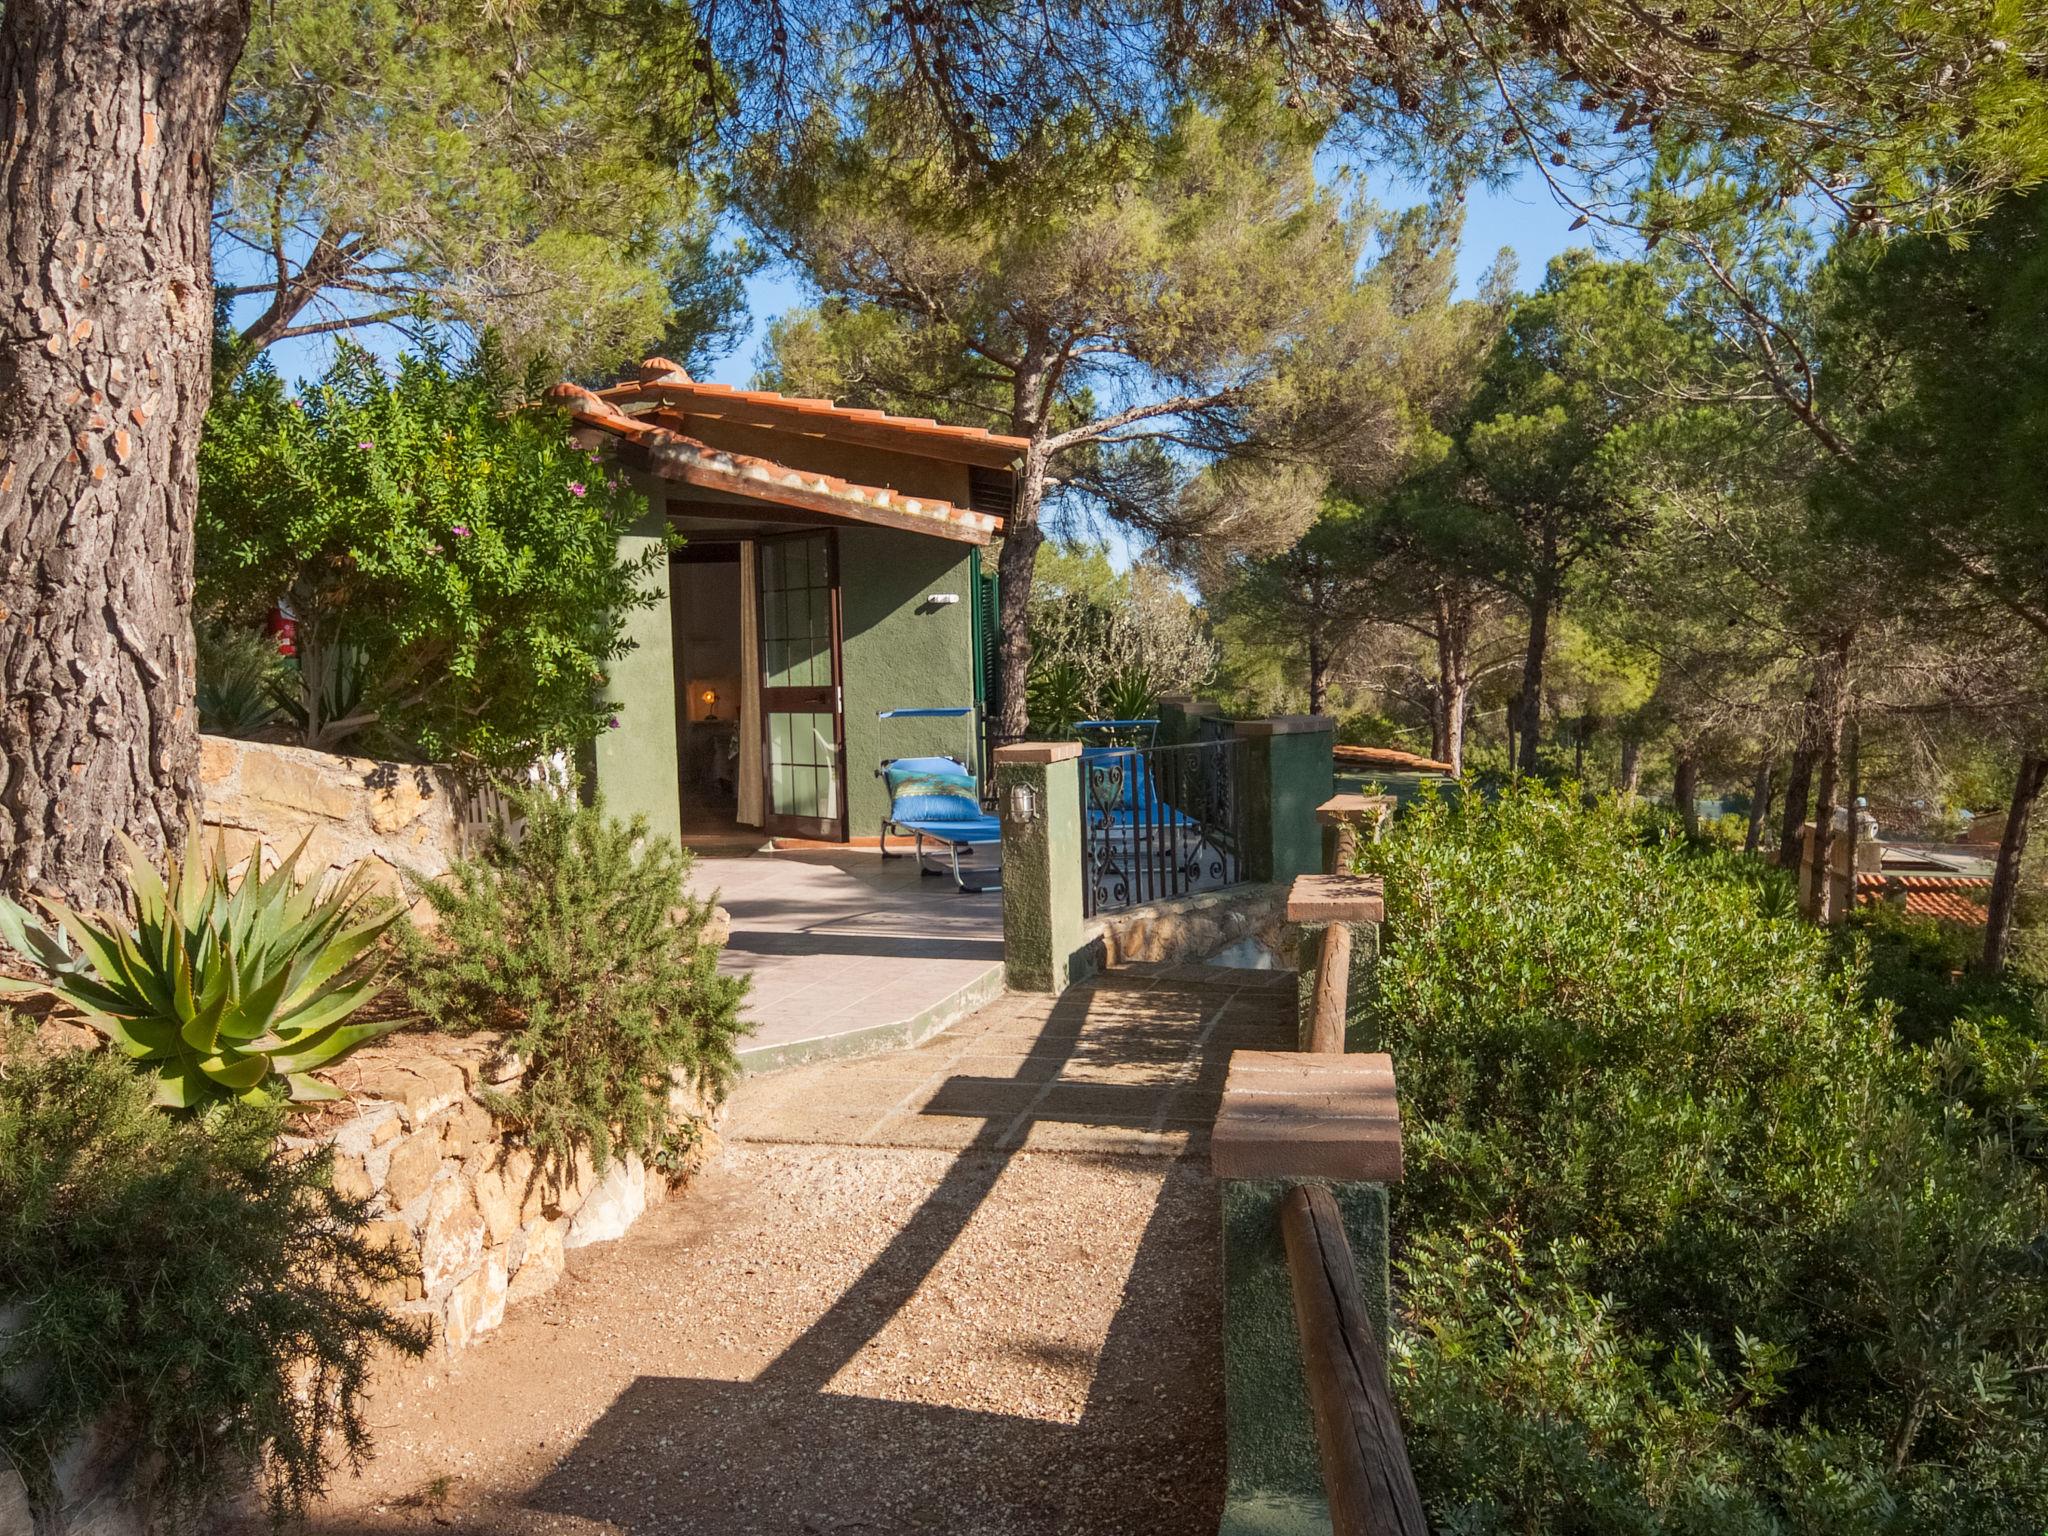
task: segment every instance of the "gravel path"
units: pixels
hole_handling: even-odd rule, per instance
[[[360,1480],[343,1476],[312,1527],[328,1535],[436,1529],[483,1532],[773,1533],[1210,1536],[1222,1496],[1219,1249],[1215,1190],[1202,1164],[1202,1108],[1231,1046],[1280,1043],[1292,992],[1250,977],[1242,990],[1189,973],[1121,974],[1055,1002],[1010,997],[915,1052],[776,1074],[742,1086],[725,1155],[681,1197],[654,1209],[624,1241],[578,1255],[568,1278],[462,1357],[389,1374],[373,1408],[378,1456]]]

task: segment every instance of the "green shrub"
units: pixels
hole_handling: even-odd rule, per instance
[[[51,991],[153,1077],[157,1103],[183,1109],[229,1097],[256,1099],[286,1094],[301,1101],[340,1098],[339,1091],[309,1076],[403,1022],[348,1023],[384,986],[374,969],[373,946],[403,909],[369,897],[361,867],[336,883],[319,876],[300,882],[295,871],[304,843],[264,878],[260,841],[244,865],[230,867],[223,848],[208,860],[196,824],[188,835],[188,856],[169,860],[167,882],[132,843],[128,845],[135,920],[83,916],[52,900],[44,903],[77,950],[0,895],[0,938],[44,970]]]
[[[397,1254],[357,1235],[369,1209],[331,1189],[331,1153],[295,1157],[278,1143],[285,1112],[275,1103],[222,1105],[195,1116],[171,1116],[151,1107],[147,1083],[103,1051],[38,1057],[25,1030],[0,1043],[0,1311],[15,1315],[0,1344],[0,1446],[40,1497],[48,1492],[51,1460],[86,1426],[107,1424],[170,1509],[187,1514],[261,1475],[275,1519],[295,1518],[323,1488],[335,1448],[354,1466],[368,1447],[362,1392],[374,1354],[383,1346],[421,1354],[428,1334],[371,1299],[405,1274]]]
[[[281,698],[295,682],[294,668],[279,652],[276,638],[252,627],[212,621],[195,625],[197,683],[195,692],[202,730],[237,738],[249,738],[282,719]]]
[[[428,1018],[453,1031],[501,1030],[526,1067],[517,1091],[485,1098],[494,1113],[521,1128],[538,1155],[565,1162],[583,1142],[602,1166],[617,1146],[659,1163],[698,1128],[673,1122],[667,1105],[672,1069],[682,1068],[713,1102],[723,1097],[737,1073],[736,1045],[747,1027],[738,1015],[746,981],[717,973],[717,950],[703,936],[711,905],[684,893],[689,856],[667,840],[648,837],[643,820],[621,824],[596,807],[581,808],[532,792],[519,801],[525,832],[516,843],[500,836],[477,859],[458,862],[447,879],[423,886],[439,922],[431,936],[401,929],[401,948],[410,1001]]]
[[[602,695],[609,664],[627,649],[625,615],[649,603],[664,553],[657,547],[622,563],[618,536],[646,512],[645,500],[570,439],[562,411],[518,407],[537,392],[538,379],[516,380],[489,346],[457,365],[437,346],[400,359],[393,378],[362,348],[344,344],[319,383],[294,394],[260,361],[214,398],[200,445],[199,600],[210,613],[251,621],[287,593],[298,617],[298,724],[307,745],[331,751],[356,738],[375,753],[463,758],[513,766],[596,737],[616,707]]]
[[[1891,1004],[1869,999],[1861,961],[1838,964],[1830,937],[1782,914],[1781,879],[1736,856],[1689,848],[1608,802],[1589,808],[1530,787],[1455,807],[1425,796],[1363,857],[1387,879],[1387,940],[1372,1008],[1401,1073],[1409,1172],[1394,1209],[1403,1321],[1393,1353],[1411,1448],[1438,1524],[1456,1532],[2040,1533],[2048,1510],[2048,1181],[2025,1136],[2038,1133],[2039,1040],[1950,1036],[1927,1046],[1896,1036]]]

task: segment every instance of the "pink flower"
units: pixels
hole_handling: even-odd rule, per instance
[[[366,440],[358,443],[358,449],[364,451],[368,451],[373,449],[374,445],[372,441]]]
[[[618,717],[615,715],[609,718],[608,725],[608,729],[618,729],[621,725]]]
[[[471,529],[465,525],[453,525],[452,532],[456,537],[463,538],[471,536]]]
[[[617,491],[619,483],[615,478],[607,478],[605,482],[606,489],[609,491]]]
[[[581,498],[586,495],[587,488],[581,481],[571,481],[567,487],[574,496]]]

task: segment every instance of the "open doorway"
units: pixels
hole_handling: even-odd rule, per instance
[[[759,728],[757,722],[743,720],[742,564],[740,543],[693,543],[671,555],[670,580],[678,736],[679,799],[684,837],[736,832],[738,821],[743,730]]]

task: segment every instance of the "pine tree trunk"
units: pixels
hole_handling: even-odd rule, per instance
[[[1327,661],[1322,648],[1318,627],[1312,622],[1307,633],[1307,708],[1310,715],[1320,715],[1323,711],[1326,689]]]
[[[1809,718],[1805,736],[1792,755],[1784,784],[1785,802],[1780,827],[1780,840],[1776,858],[1780,867],[1797,870],[1801,857],[1801,832],[1806,820],[1812,780],[1814,755],[1810,745],[1811,725]]]
[[[1814,812],[1815,834],[1812,854],[1815,881],[1813,905],[1814,920],[1824,926],[1836,921],[1832,860],[1834,841],[1833,820],[1841,777],[1842,753],[1848,705],[1846,685],[1848,641],[1843,641],[1821,659],[1816,672],[1814,702],[1819,733],[1818,750],[1818,776]]]
[[[1028,677],[1031,662],[1030,605],[1037,553],[1044,540],[1038,514],[1046,486],[1046,466],[1042,450],[1034,443],[1020,472],[1018,492],[1012,512],[1006,517],[998,565],[999,662],[1001,706],[997,735],[998,745],[1023,741],[1029,733]]]
[[[1760,852],[1764,828],[1768,825],[1769,809],[1772,797],[1773,763],[1767,756],[1761,763],[1753,786],[1750,810],[1745,838],[1744,851],[1746,855],[1755,856]]]
[[[1697,811],[1697,764],[1689,749],[1682,748],[1677,756],[1674,774],[1674,801],[1678,809],[1686,836],[1696,840],[1699,836],[1699,825]]]
[[[1520,734],[1519,765],[1522,772],[1533,773],[1537,768],[1541,715],[1542,687],[1552,603],[1549,588],[1544,585],[1529,609],[1529,635],[1525,656],[1520,704]]]
[[[1639,791],[1641,767],[1641,740],[1632,735],[1624,738],[1621,749],[1619,793],[1625,799],[1634,799]]]
[[[1981,962],[1983,969],[1995,973],[2003,970],[2008,962],[2015,909],[2023,861],[2028,842],[2030,816],[2048,781],[2048,755],[2032,752],[2021,757],[2013,797],[2000,844],[1988,905],[1986,940]]]
[[[1461,774],[1466,716],[1471,684],[1466,660],[1472,616],[1470,606],[1456,601],[1440,586],[1434,596],[1438,668],[1436,714],[1433,723],[1433,751],[1438,760],[1449,764],[1454,774]]]
[[[0,340],[0,397],[6,416],[5,464],[0,464],[0,888],[16,896],[51,888],[84,905],[117,907],[124,891],[121,832],[153,855],[178,842],[195,801],[197,750],[192,614],[197,445],[210,390],[212,291],[209,240],[214,155],[226,87],[247,35],[250,0],[10,0],[0,15],[1,170],[0,243],[11,317]]]
[[[1042,344],[1031,351],[1012,379],[1012,433],[1031,442],[1019,471],[1013,507],[1006,519],[998,562],[998,657],[1000,709],[995,736],[997,745],[1022,741],[1029,732],[1028,682],[1032,653],[1029,618],[1037,552],[1044,541],[1039,517],[1051,474],[1043,398],[1050,378],[1051,358]]]

